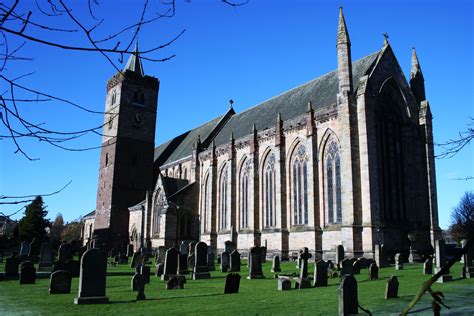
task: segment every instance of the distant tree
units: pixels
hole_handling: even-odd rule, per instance
[[[82,225],[81,221],[76,220],[66,224],[63,229],[61,235],[61,241],[67,243],[71,243],[71,242],[80,240],[81,234]]]
[[[61,213],[58,213],[51,227],[50,234],[51,237],[54,238],[59,239],[64,228],[64,221],[63,217]]]
[[[34,238],[41,241],[46,234],[45,228],[49,227],[50,225],[49,221],[46,218],[48,212],[45,208],[43,200],[41,196],[37,196],[26,208],[24,217],[19,221],[18,225],[19,237],[21,241],[30,240]]]
[[[451,225],[449,229],[452,236],[458,241],[463,239],[470,240],[474,240],[474,192],[466,192],[462,197],[458,205],[452,210],[451,215]]]

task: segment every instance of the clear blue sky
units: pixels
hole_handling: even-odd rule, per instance
[[[158,59],[176,53],[175,59],[162,63],[143,62],[145,73],[160,78],[156,140],[156,145],[226,112],[229,99],[233,98],[235,111],[240,111],[336,68],[335,44],[339,5],[343,5],[352,44],[353,61],[380,49],[383,43],[383,33],[388,32],[390,43],[405,74],[409,75],[412,46],[416,47],[425,79],[427,97],[432,108],[435,142],[442,142],[455,137],[459,131],[466,129],[470,117],[474,116],[473,93],[473,6],[471,1],[274,1],[252,0],[245,6],[233,8],[223,4],[219,0],[191,1],[177,0],[176,17],[155,23],[140,34],[140,49],[146,49],[164,43],[185,28],[185,33],[176,43],[152,56]],[[36,141],[21,141],[22,146],[30,155],[41,159],[31,163],[15,152],[10,140],[1,139],[0,144],[0,194],[9,195],[39,194],[55,191],[71,180],[71,184],[60,194],[45,199],[51,218],[60,211],[68,222],[93,210],[95,206],[100,150],[76,153],[63,151]],[[20,82],[99,111],[104,109],[106,81],[116,72],[103,57],[96,53],[79,53],[28,43],[20,55],[36,58],[33,62],[17,62],[9,64],[6,73],[11,77],[34,71],[34,75],[24,78]],[[465,191],[474,189],[474,182],[452,179],[474,175],[474,144],[453,158],[436,161],[440,225],[445,229],[449,224],[449,213]],[[36,122],[45,122],[48,127],[64,130],[75,130],[101,125],[103,116],[83,112],[59,103],[34,103],[21,106],[22,115]],[[141,1],[101,1],[96,14],[105,19],[100,33],[106,34],[137,19]],[[75,34],[48,34],[48,39],[86,46],[84,38]],[[71,147],[100,146],[100,136],[90,136],[72,143]],[[74,0],[73,12],[80,16],[88,11]],[[16,206],[0,206],[0,211],[8,214],[20,208]],[[34,5],[34,1],[23,1],[22,6]],[[38,20],[45,21],[45,17],[32,15]],[[25,33],[38,34],[33,28]],[[1,82],[1,92],[8,88]],[[0,135],[6,131],[0,126]],[[152,7],[150,14],[158,9]],[[65,26],[63,19],[59,24]]]

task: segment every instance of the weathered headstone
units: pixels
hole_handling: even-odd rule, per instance
[[[265,246],[263,247],[261,247],[261,253],[262,259],[262,263],[265,263],[266,261],[267,251],[267,247]]]
[[[20,259],[13,254],[10,257],[6,258],[5,263],[4,269],[5,273],[5,277],[17,277],[19,273],[19,265]]]
[[[172,276],[168,281],[166,285],[166,289],[168,290],[179,289],[184,289],[184,285],[186,281],[185,276]]]
[[[225,287],[224,292],[224,294],[232,294],[237,293],[239,292],[240,282],[241,276],[237,273],[229,273],[226,277]],[[235,249],[233,253],[236,251]]]
[[[49,292],[51,294],[69,294],[71,291],[71,285],[72,275],[69,271],[65,270],[60,270],[52,273],[50,277],[50,281]]]
[[[188,273],[188,256],[187,252],[185,253],[179,253],[178,260],[178,270],[180,275],[183,275]]]
[[[272,260],[272,265],[271,272],[275,273],[276,272],[281,272],[280,261],[280,259],[278,255],[275,255]]]
[[[163,246],[159,246],[156,253],[155,262],[156,264],[160,263],[164,263],[166,251],[167,251],[167,248]]]
[[[156,267],[155,276],[157,277],[161,277],[163,275],[164,267],[164,263],[159,263],[154,267]]]
[[[188,256],[194,253],[195,251],[196,242],[192,241],[189,244],[189,251]]]
[[[314,263],[314,271],[313,286],[316,287],[320,287],[327,286],[328,284],[328,265],[324,260],[320,260]]]
[[[136,284],[136,291],[138,292],[137,295],[136,299],[137,301],[141,300],[145,300],[146,298],[144,291],[145,289],[145,283],[146,283],[144,278],[143,275],[139,274],[137,275]]]
[[[408,260],[409,263],[412,263],[420,261],[421,258],[418,253],[417,250],[412,249],[412,248],[410,245]]]
[[[433,273],[433,262],[431,258],[429,258],[425,260],[423,267],[423,274],[426,275],[432,275]]]
[[[20,275],[19,284],[35,284],[36,278],[36,268],[35,268],[33,263],[29,261],[24,261],[20,266]]]
[[[379,269],[376,263],[371,263],[368,269],[369,269],[369,280],[376,280],[378,279]]]
[[[47,241],[42,243],[40,252],[40,256],[38,266],[38,272],[48,272],[52,271],[53,265],[53,255],[51,242]]]
[[[296,287],[299,289],[302,289],[311,287],[311,282],[309,278],[308,277],[308,259],[312,257],[312,256],[309,252],[307,247],[304,247],[302,252],[301,255],[301,261],[299,278],[295,278]]]
[[[264,278],[264,276],[262,270],[262,260],[261,247],[255,246],[250,249],[249,271],[249,276],[246,278],[251,279],[255,279]]]
[[[404,266],[403,267],[402,255],[400,253],[396,253],[398,254],[395,254],[395,259],[394,257],[395,263],[395,270],[403,270]]]
[[[236,243],[230,240],[229,240],[224,243],[224,252],[227,252],[229,254],[233,252],[233,251],[237,249]]]
[[[353,262],[353,274],[355,275],[360,274],[361,266],[360,267],[360,262],[361,261],[357,260]]]
[[[215,256],[213,252],[208,252],[207,255],[207,259],[209,271],[215,271],[214,260],[215,262]]]
[[[70,244],[66,243],[67,244],[61,244],[58,251],[58,260],[62,262],[66,262],[72,259],[73,257],[72,248]]]
[[[340,262],[341,272],[340,271],[341,278],[345,275],[353,275],[353,265],[351,260],[349,259],[344,259]]]
[[[149,284],[150,282],[150,267],[145,265],[141,265],[140,268],[140,273],[142,276],[145,283],[145,284]]]
[[[358,314],[358,295],[357,282],[353,275],[345,275],[342,279],[339,288],[339,315],[354,315]]]
[[[194,280],[201,279],[210,278],[208,259],[208,247],[206,243],[204,242],[198,242],[195,247],[195,254],[194,252],[195,259],[193,271],[193,278]]]
[[[166,251],[165,259],[163,275],[162,273],[161,278],[162,281],[166,281],[170,279],[172,277],[177,275],[178,263],[178,257],[179,253],[177,249],[175,248],[171,248]]]
[[[131,287],[132,291],[138,291],[138,284],[139,280],[144,283],[143,281],[143,277],[138,273],[136,273],[132,276],[131,283]]]
[[[234,250],[230,255],[230,272],[240,272],[241,261],[240,260],[240,253],[236,250]],[[240,276],[239,277],[240,279]]]
[[[189,253],[189,243],[186,241],[182,241],[179,247],[179,250],[180,254],[186,254],[186,257]]]
[[[291,288],[291,280],[285,277],[279,277],[278,280],[278,285],[277,289],[280,291],[284,291],[292,289]]]
[[[397,298],[398,296],[398,292],[399,284],[397,276],[393,275],[388,279],[390,280],[387,280],[385,294],[385,299]]]
[[[335,260],[337,265],[339,266],[341,261],[344,259],[345,253],[343,245],[338,245],[336,248],[336,260]]]
[[[436,263],[435,273],[437,273],[445,266],[446,262],[445,243],[443,239],[440,239],[435,241],[435,245]],[[447,282],[452,281],[452,277],[449,270],[447,270],[446,273],[440,276],[437,281],[439,283],[443,283]]]
[[[128,258],[129,257],[133,256],[134,250],[133,244],[128,244],[127,246],[127,250],[126,254]]]
[[[474,246],[471,245],[471,246],[462,257],[462,261],[463,265],[462,272],[461,276],[464,278],[474,278],[474,267],[473,263],[474,255]],[[462,248],[466,247],[467,241],[465,239],[461,241]]]
[[[364,257],[360,257],[362,258],[358,258],[357,260],[359,263],[360,269],[366,269],[368,268],[370,264],[368,259]]]
[[[187,260],[187,264],[188,268],[192,270],[194,269],[195,259],[195,253],[194,251],[188,256]]]
[[[106,292],[106,281],[107,259],[105,254],[96,248],[91,248],[85,252],[81,259],[78,296],[74,301],[75,304],[99,304],[108,303],[109,299],[105,296]]]
[[[375,247],[375,251],[374,255],[377,266],[381,268],[389,266],[388,265],[386,257],[384,245],[378,244],[376,244]]]
[[[230,257],[229,253],[225,252],[224,251],[221,255],[221,272],[228,272],[230,265]]]
[[[19,257],[27,257],[29,253],[30,246],[28,242],[26,241],[24,241],[21,243]]]

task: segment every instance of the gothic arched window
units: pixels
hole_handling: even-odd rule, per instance
[[[240,176],[240,191],[239,189],[240,195],[240,228],[247,228],[249,224],[248,221],[249,190],[249,177],[250,175],[251,161],[247,158],[242,165]]]
[[[327,199],[327,213],[328,223],[333,224],[340,224],[342,221],[341,187],[340,157],[337,142],[331,139],[326,147],[325,159],[326,179],[326,183],[325,188]]]
[[[160,230],[160,216],[162,211],[166,206],[167,202],[166,201],[166,196],[164,192],[165,191],[160,190],[156,196],[155,204],[153,210],[153,220],[152,231],[155,236],[159,234]]]
[[[220,223],[219,227],[222,231],[223,230],[228,228],[228,208],[227,204],[228,194],[228,167],[224,166],[221,172],[221,174],[219,184],[219,203],[220,217],[219,215]]]
[[[308,225],[308,173],[306,147],[301,143],[296,149],[292,160],[291,161],[291,175],[292,179],[291,184],[292,186],[291,195],[293,218],[293,225]]]
[[[202,205],[202,213],[203,231],[205,232],[209,231],[210,226],[209,222],[211,217],[211,182],[209,173],[207,173],[204,180],[202,188],[202,199],[201,197]]]
[[[114,105],[116,102],[116,92],[115,90],[112,92],[111,105]]]
[[[275,208],[276,204],[275,199],[275,155],[272,153],[270,153],[263,168],[263,184],[264,206],[264,220],[265,228],[270,227],[274,227],[276,224],[276,212]]]

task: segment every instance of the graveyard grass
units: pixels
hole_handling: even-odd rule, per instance
[[[135,302],[137,292],[131,292],[131,283],[132,269],[128,266],[107,267],[108,272],[130,273],[130,275],[108,276],[106,294],[110,300],[110,304],[98,305],[76,305],[72,302],[77,295],[78,278],[73,278],[71,294],[60,294],[52,295],[48,293],[49,279],[37,279],[34,285],[19,285],[18,281],[0,281],[0,315],[25,314],[101,315],[106,314],[122,315],[183,314],[244,314],[248,315],[285,314],[307,314],[336,315],[338,310],[338,292],[339,278],[329,279],[329,287],[299,290],[277,291],[277,281],[271,271],[271,261],[262,265],[266,279],[246,280],[248,273],[246,261],[242,260],[242,265],[240,290],[238,294],[223,294],[226,273],[213,270],[211,279],[191,281],[188,274],[184,290],[166,290],[164,282],[152,275],[150,284],[145,287],[146,300]],[[414,296],[428,276],[422,275],[422,264],[405,264],[405,270],[395,271],[393,267],[379,269],[379,280],[368,281],[368,270],[364,269],[357,276],[360,306],[370,310],[374,315],[398,314]],[[474,279],[459,279],[462,264],[457,263],[451,272],[455,281],[444,284],[435,284],[433,290],[444,292],[446,305],[461,311],[472,313],[471,301],[474,296]],[[384,299],[386,281],[392,275],[397,275],[400,283],[399,298],[388,300]],[[423,310],[422,314],[431,315],[431,298],[428,294],[415,306],[414,310]],[[282,273],[290,273],[297,272],[294,262],[281,262]],[[312,276],[313,265],[309,264],[309,275]],[[0,271],[4,270],[3,264],[0,264]]]

